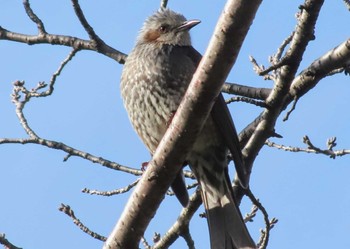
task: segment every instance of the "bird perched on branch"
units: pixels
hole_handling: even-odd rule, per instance
[[[121,89],[122,97],[132,125],[148,149],[153,154],[166,131],[170,122],[180,103],[202,56],[191,45],[189,30],[200,22],[199,20],[186,20],[184,16],[167,9],[161,9],[148,18],[141,29],[134,48],[127,58],[121,78]],[[227,155],[230,150],[239,179],[243,187],[247,187],[247,179],[236,131],[231,117],[221,93],[217,99],[209,116],[185,161],[187,162],[194,173],[200,185],[202,197],[207,215],[212,249],[255,248],[255,245],[243,221],[242,216],[234,200],[227,167]],[[188,204],[188,196],[181,170],[171,186],[183,206]]]

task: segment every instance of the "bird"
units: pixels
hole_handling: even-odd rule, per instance
[[[122,73],[120,86],[122,98],[129,118],[133,127],[152,155],[156,149],[167,129],[183,97],[202,56],[196,49],[192,46],[189,30],[201,22],[196,19],[188,20],[181,14],[166,8],[161,8],[147,18],[138,34],[135,45],[126,60]],[[205,207],[212,249],[232,249],[257,248],[248,231],[233,195],[233,191],[228,172],[228,153],[231,153],[241,185],[247,189],[247,174],[243,161],[237,133],[232,118],[221,93],[217,98],[210,113],[186,158],[184,165],[188,164],[195,176],[200,186],[202,199]],[[186,207],[189,199],[181,169],[171,186],[182,205]]]

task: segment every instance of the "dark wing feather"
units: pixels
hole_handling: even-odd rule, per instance
[[[215,102],[211,112],[214,121],[218,127],[224,139],[226,144],[230,151],[234,162],[238,178],[243,188],[248,188],[248,175],[244,163],[242,159],[242,155],[239,141],[235,126],[225,101],[222,94],[220,94]]]
[[[226,145],[229,149],[231,153],[235,166],[239,181],[244,188],[248,188],[248,175],[242,159],[242,155],[240,146],[235,126],[230,113],[224,99],[222,94],[220,93],[217,99],[212,108],[211,115],[218,128],[224,139]],[[200,53],[191,46],[183,47],[188,55],[192,60],[197,67],[202,57]]]

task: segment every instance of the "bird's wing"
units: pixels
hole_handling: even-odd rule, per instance
[[[235,126],[225,101],[222,94],[219,94],[213,107],[211,113],[211,115],[219,130],[223,137],[225,142],[231,153],[232,158],[234,162],[238,178],[243,188],[248,188],[248,174],[242,158],[242,153]]]
[[[248,188],[248,175],[247,170],[242,159],[242,155],[239,141],[235,126],[228,108],[226,104],[222,94],[220,93],[215,102],[211,112],[212,117],[224,139],[226,145],[229,149],[231,153],[235,166],[239,181],[244,188]],[[197,67],[202,57],[200,53],[191,46],[186,47],[186,52],[196,66]]]

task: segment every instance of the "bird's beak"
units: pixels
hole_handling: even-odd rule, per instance
[[[198,20],[194,19],[195,20],[190,20],[186,21],[176,28],[176,31],[181,32],[179,31],[184,31],[189,30],[193,27],[200,23],[202,21]]]

